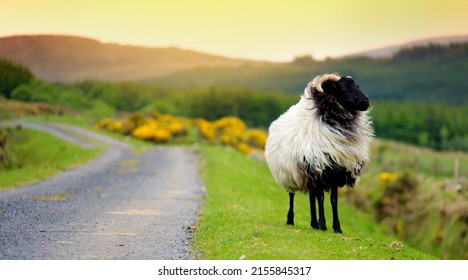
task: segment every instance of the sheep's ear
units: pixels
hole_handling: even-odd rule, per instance
[[[331,92],[335,89],[336,89],[336,81],[330,80],[326,80],[328,81],[325,81],[321,84],[322,92],[326,92],[330,93]]]
[[[314,80],[315,87],[319,93],[320,92],[323,93],[324,91],[324,86],[325,88],[329,85],[331,85],[340,80],[341,78],[339,75],[335,74],[324,74],[326,75],[317,76]]]

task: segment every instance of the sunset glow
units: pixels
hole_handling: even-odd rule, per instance
[[[62,1],[58,0],[0,0],[0,37],[21,34],[68,34],[89,37],[105,42],[149,46],[174,46],[232,57],[264,60],[287,61],[298,55],[311,54],[317,58],[333,57],[369,49],[430,37],[468,34],[468,22],[466,16],[468,9],[468,1],[460,0],[387,0],[379,1],[363,0],[349,1],[283,0],[279,1],[263,0],[231,0],[227,1],[203,0],[175,0],[171,1],[149,0],[81,0]]]

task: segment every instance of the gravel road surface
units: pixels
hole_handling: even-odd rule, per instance
[[[98,141],[106,145],[102,155],[90,163],[81,167],[63,172],[45,181],[16,189],[0,191],[0,259],[125,259],[152,260],[191,259],[195,257],[190,248],[190,241],[202,201],[203,185],[199,175],[199,159],[196,154],[186,149],[175,147],[156,147],[139,154],[133,152],[129,145],[107,137],[75,127],[62,124],[21,123],[26,127],[47,131],[76,144],[90,149]]]

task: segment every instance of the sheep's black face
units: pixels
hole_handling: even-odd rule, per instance
[[[340,105],[350,112],[354,114],[358,111],[366,111],[369,107],[369,99],[365,96],[351,77],[341,77],[341,79],[337,81],[329,81],[325,82],[322,86],[325,92],[334,96]]]

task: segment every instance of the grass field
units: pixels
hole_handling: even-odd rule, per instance
[[[371,216],[354,209],[341,200],[339,204],[343,235],[335,234],[331,231],[325,232],[314,230],[309,226],[310,221],[308,197],[299,193],[296,197],[296,223],[294,227],[286,225],[286,214],[288,207],[288,194],[275,183],[266,165],[229,148],[216,146],[201,146],[199,149],[203,159],[203,176],[206,186],[206,199],[194,239],[194,249],[197,250],[201,259],[384,259],[433,259],[434,257],[405,245],[396,238],[388,235],[386,229],[375,222]],[[328,227],[331,228],[331,209],[327,202],[325,210],[327,215]]]
[[[0,189],[10,188],[32,183],[46,178],[64,170],[86,162],[99,154],[101,150],[95,149],[86,149],[76,146],[45,132],[35,130],[23,129],[19,130],[15,129],[8,129],[9,138],[7,144],[8,153],[12,163],[5,165],[0,164]]]

